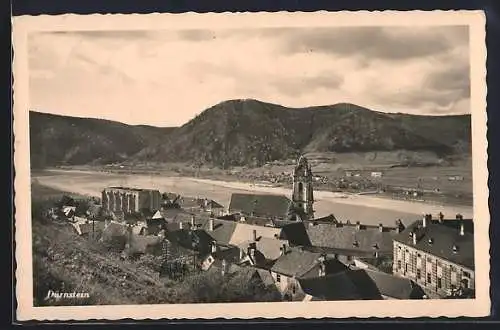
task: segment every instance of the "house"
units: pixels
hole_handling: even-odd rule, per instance
[[[473,292],[475,287],[474,243],[473,226],[472,220],[467,221],[458,214],[455,220],[446,221],[442,215],[438,220],[433,220],[431,215],[425,215],[422,219],[416,221],[394,238],[393,273],[411,280],[420,285],[430,297],[444,298],[462,292]]]
[[[127,256],[132,257],[136,257],[143,254],[149,254],[158,256],[163,254],[162,244],[164,237],[160,235],[161,236],[155,236],[151,235],[147,236],[143,235],[137,235],[130,231],[128,237],[126,246],[124,251]]]
[[[231,239],[236,229],[237,224],[233,221],[224,220],[218,219],[210,218],[203,224],[202,229],[219,245],[230,245]],[[250,235],[246,237],[251,237]]]
[[[291,204],[291,200],[285,196],[281,195],[261,194],[252,194],[234,193],[231,197],[230,205],[228,210],[230,214],[239,214],[243,216],[247,216],[267,218],[287,219],[289,210]]]
[[[194,211],[199,211],[207,213],[211,216],[216,217],[223,216],[225,212],[225,207],[213,200],[205,198],[192,199],[191,203],[187,203],[184,201],[182,208],[187,210]]]
[[[235,227],[230,239],[229,244],[234,246],[238,246],[243,243],[249,240],[255,241],[259,240],[263,238],[272,239],[276,240],[279,237],[281,230],[280,228],[262,226],[254,225],[243,223],[236,223]]]
[[[69,220],[74,220],[76,210],[76,206],[70,206],[66,205],[62,207],[62,212],[65,217]]]
[[[201,258],[201,269],[206,271],[212,268],[219,268],[222,272],[227,271],[226,266],[238,264],[240,260],[240,250],[236,247],[219,245],[215,242],[211,242],[210,248],[210,252]]]
[[[362,300],[363,296],[359,293],[358,289],[349,276],[349,272],[340,272],[330,275],[298,279],[300,290],[303,294],[303,298],[302,301],[330,301],[353,300]]]
[[[365,269],[347,270],[324,276],[299,279],[300,290],[305,294],[304,300],[308,301],[321,300],[325,301],[348,300],[395,300],[421,299],[426,295],[420,287],[410,280],[402,278],[381,272]]]
[[[315,253],[297,248],[291,248],[284,246],[282,250],[282,254],[274,263],[270,270],[276,286],[281,293],[289,297],[293,300],[297,299],[297,295],[301,295],[300,288],[298,281],[299,279],[319,277],[342,270],[347,268],[336,260],[327,260],[326,256],[320,253]]]
[[[326,222],[308,221],[300,223],[288,225],[282,228],[281,238],[287,240],[291,246],[302,246],[311,251],[325,253],[347,264],[352,263],[355,257],[379,257],[391,255],[393,251],[392,240],[402,230],[401,227],[388,227],[381,225],[376,226],[370,225],[364,225],[358,222],[355,224],[336,222]]]
[[[127,213],[139,212],[144,209],[155,211],[161,208],[161,195],[158,190],[150,189],[144,189],[125,187],[108,187],[103,190],[101,194],[101,198],[103,209],[108,212],[120,211]]]
[[[288,246],[288,242],[284,240],[280,240],[279,238],[255,237],[255,239],[245,241],[238,244],[238,248],[239,248],[243,251],[247,251],[248,247],[255,243],[255,249],[263,255],[266,260],[276,260],[281,256],[281,252],[283,245]]]
[[[364,299],[368,299],[373,292],[385,300],[392,300],[396,299],[400,300],[417,299],[423,299],[425,293],[421,287],[409,279],[403,278],[368,268],[368,269],[350,271],[351,277],[360,292],[364,297]]]
[[[161,212],[158,209],[151,217],[146,219],[146,231],[148,235],[157,235],[162,229],[166,229],[166,225],[167,223]]]

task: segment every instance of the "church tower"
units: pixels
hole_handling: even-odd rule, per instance
[[[307,160],[304,156],[301,156],[298,161],[293,174],[293,189],[292,200],[296,207],[297,207],[301,210],[303,214],[299,214],[302,220],[309,220],[314,218],[313,205],[314,201],[313,197],[312,174],[311,168]]]

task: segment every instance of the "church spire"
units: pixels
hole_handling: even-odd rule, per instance
[[[301,210],[302,215],[301,216],[302,220],[308,220],[314,218],[313,204],[314,202],[313,194],[312,177],[312,173],[311,168],[306,157],[302,155],[298,160],[293,175],[293,187],[292,200],[295,206],[296,207]]]

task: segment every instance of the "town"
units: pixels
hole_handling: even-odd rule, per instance
[[[63,222],[72,226],[76,235],[104,244],[117,253],[124,260],[150,254],[159,257],[158,277],[180,280],[187,274],[199,272],[211,272],[227,278],[242,273],[246,279],[276,294],[283,301],[408,299],[454,299],[474,297],[474,248],[473,219],[465,219],[461,214],[425,214],[410,224],[394,218],[394,226],[368,225],[335,217],[335,210],[327,217],[315,217],[313,184],[316,180],[306,156],[297,160],[292,176],[291,196],[264,194],[234,193],[227,207],[216,201],[198,196],[182,196],[175,193],[136,187],[104,187],[100,198],[75,198],[66,196],[44,212],[44,216],[51,221]]]

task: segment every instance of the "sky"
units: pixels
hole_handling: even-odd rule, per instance
[[[340,27],[276,28],[212,30],[164,30],[41,32],[34,33],[29,36],[30,110],[73,116],[109,119],[131,124],[145,124],[157,126],[180,126],[211,106],[230,99],[255,99],[291,107],[300,107],[348,102],[379,111],[437,115],[470,113],[469,35],[467,26],[392,27]]]

